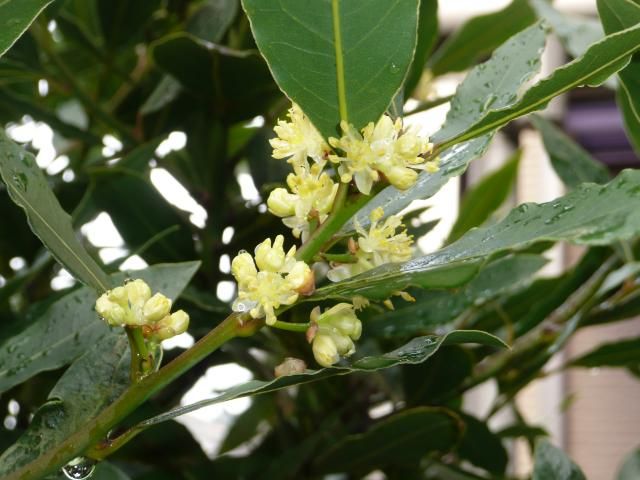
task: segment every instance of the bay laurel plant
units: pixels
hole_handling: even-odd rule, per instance
[[[572,18],[543,0],[515,0],[502,10],[470,19],[442,41],[436,0],[82,0],[7,0],[0,2],[0,219],[0,401],[7,412],[1,437],[0,476],[7,479],[68,478],[150,479],[249,478],[361,478],[374,470],[390,479],[516,479],[507,447],[518,440],[529,446],[535,479],[584,479],[582,472],[516,404],[517,395],[535,379],[569,369],[604,366],[638,372],[639,338],[605,344],[550,371],[546,365],[580,329],[631,318],[639,313],[640,170],[628,169],[614,175],[541,113],[553,99],[577,88],[597,88],[618,102],[630,143],[640,149],[638,66],[640,5],[630,0],[597,0],[599,18]],[[524,203],[505,213],[519,164],[519,153],[464,194],[457,221],[441,248],[425,255],[415,244],[435,223],[421,221],[412,201],[428,199],[484,155],[497,132],[516,121],[538,131],[567,194],[545,204]],[[243,413],[218,419],[229,427],[211,451],[175,419],[201,408],[243,397],[252,399]],[[198,402],[181,401],[197,380],[234,365],[253,379],[227,386]],[[579,245],[580,259],[556,276],[539,276],[548,249],[558,243]],[[466,392],[487,382],[498,386],[489,415],[478,419],[462,407]],[[553,34],[566,50],[568,62],[542,77],[541,55]],[[449,103],[445,123],[418,128],[415,115]],[[439,96],[435,84],[452,72],[461,79],[454,96]],[[114,245],[91,229],[99,221],[118,231]],[[640,478],[633,454],[619,478]],[[511,419],[498,430],[491,421],[498,411]],[[176,342],[187,332],[197,341],[191,345]]]

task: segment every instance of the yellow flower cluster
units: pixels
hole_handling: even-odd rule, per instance
[[[353,178],[359,191],[368,195],[374,182],[379,180],[381,172],[392,185],[401,190],[406,190],[416,182],[418,174],[416,170],[437,171],[438,167],[437,160],[426,162],[422,155],[429,153],[434,146],[411,131],[403,131],[402,120],[398,119],[394,122],[389,116],[383,115],[375,125],[372,121],[360,132],[350,124],[341,121],[342,138],[329,138],[330,145],[342,151],[343,155],[329,155],[329,161],[338,164],[338,171],[342,182],[350,182]]]
[[[327,218],[334,201],[338,186],[323,169],[323,164],[315,163],[310,166],[306,159],[297,164],[293,164],[294,172],[288,175],[287,182],[290,192],[283,188],[277,188],[272,191],[267,202],[270,212],[275,215],[283,218],[283,223],[291,229],[295,237],[301,237],[304,242],[309,235],[309,219],[315,217],[321,223]]]
[[[340,357],[347,357],[355,353],[355,346],[353,341],[360,338],[362,330],[361,321],[357,318],[353,305],[346,303],[340,303],[320,314],[320,308],[316,307],[311,313],[312,333],[308,339],[312,344],[312,351],[317,362],[324,367],[329,367],[339,361]]]
[[[406,261],[410,259],[413,253],[413,237],[408,235],[400,217],[396,216],[389,216],[381,223],[384,213],[383,208],[379,207],[372,211],[370,216],[371,224],[368,231],[363,229],[360,225],[356,224],[356,230],[359,235],[357,242],[350,247],[356,259],[355,263],[346,263],[335,266],[327,273],[327,277],[334,282],[346,279],[378,266],[388,263]],[[399,228],[403,229],[398,232]]]
[[[286,158],[295,171],[287,176],[287,188],[277,188],[272,191],[267,202],[270,212],[284,219],[283,223],[291,229],[296,238],[302,237],[303,242],[308,237],[310,220],[315,218],[320,222],[324,221],[331,210],[338,186],[324,170],[330,150],[328,145],[299,107],[294,103],[288,113],[289,121],[280,120],[274,130],[278,137],[270,140],[273,150],[272,156],[277,159]],[[313,160],[310,167],[308,157]]]
[[[232,261],[231,271],[238,284],[238,295],[232,307],[235,312],[243,312],[248,311],[253,318],[261,318],[266,317],[266,323],[271,326],[276,320],[275,310],[282,305],[290,305],[296,302],[300,293],[310,293],[314,287],[314,278],[310,267],[304,262],[295,260],[296,247],[294,246],[285,254],[283,247],[284,239],[283,235],[278,235],[272,245],[271,239],[267,239],[255,248],[255,260],[248,252],[241,252]]]
[[[161,341],[182,333],[188,329],[189,317],[187,313],[181,310],[171,313],[172,303],[170,299],[160,293],[153,295],[149,286],[144,280],[137,279],[128,282],[101,295],[96,302],[95,307],[98,314],[111,326],[122,326],[141,327],[145,337],[155,342]]]
[[[288,159],[288,162],[295,165],[304,162],[308,156],[320,164],[324,164],[329,153],[330,149],[320,134],[316,129],[297,104],[293,103],[287,115],[291,121],[279,120],[274,129],[277,137],[269,141],[273,148],[273,152],[272,156],[277,159]]]

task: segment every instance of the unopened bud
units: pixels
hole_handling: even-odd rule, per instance
[[[279,217],[284,217],[293,216],[295,213],[295,207],[298,200],[297,196],[288,192],[285,188],[275,188],[268,197],[267,204],[270,212]]]
[[[233,275],[240,284],[242,284],[253,278],[258,274],[252,256],[246,252],[240,253],[232,260],[231,271]]]
[[[118,326],[125,323],[126,316],[126,312],[124,308],[109,299],[107,294],[103,294],[96,302],[95,308],[98,315],[106,321],[109,325]]]
[[[126,291],[129,302],[132,306],[138,306],[141,308],[147,300],[149,300],[151,296],[151,290],[147,283],[141,279],[136,279],[136,280],[126,283],[124,287],[125,291]]]
[[[271,240],[267,239],[257,246],[255,250],[255,260],[258,267],[261,271],[279,272],[284,265],[285,261],[285,254],[283,248],[284,237],[282,235],[278,235],[271,247]]]
[[[307,367],[305,362],[300,359],[289,357],[287,357],[280,365],[276,366],[274,371],[275,377],[279,377],[284,376],[304,373]]]
[[[317,334],[313,342],[312,349],[314,357],[319,364],[324,367],[330,367],[339,360],[338,348],[330,335]]]
[[[154,323],[169,315],[171,309],[172,303],[170,299],[160,293],[157,293],[144,304],[143,312],[146,322],[150,323]]]
[[[385,170],[384,172],[387,178],[392,185],[400,190],[405,190],[409,188],[415,184],[418,175],[416,171],[412,169],[404,167],[394,166],[390,168]]]

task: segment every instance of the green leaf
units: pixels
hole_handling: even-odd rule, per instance
[[[499,252],[523,249],[536,242],[547,241],[567,241],[578,244],[591,245],[605,245],[618,241],[632,238],[640,233],[640,170],[625,170],[607,185],[583,184],[570,193],[551,202],[540,204],[524,204],[511,211],[504,220],[488,227],[473,229],[457,241],[437,252],[402,263],[384,265],[347,280],[320,288],[311,298],[315,300],[334,297],[350,297],[360,295],[375,299],[386,298],[394,292],[400,291],[412,286],[443,288],[459,285],[471,279],[482,260]]]
[[[6,0],[0,4],[0,19],[2,19],[2,25],[0,28],[0,57],[4,54],[26,30],[29,26],[42,11],[53,0]]]
[[[521,153],[519,149],[511,159],[498,169],[488,175],[466,192],[461,202],[460,213],[450,233],[446,243],[450,243],[458,239],[466,232],[472,228],[483,224],[506,200],[512,190],[517,174]]]
[[[534,468],[532,480],[586,480],[586,478],[578,466],[573,463],[561,450],[554,446],[546,440],[542,440],[537,445],[535,451]]]
[[[418,34],[416,47],[414,57],[405,80],[404,87],[404,98],[409,98],[414,90],[423,74],[428,57],[432,50],[438,37],[438,19],[437,14],[438,8],[438,4],[437,0],[421,0],[418,21]]]
[[[365,474],[376,468],[415,462],[428,453],[445,453],[453,448],[460,437],[462,430],[459,418],[448,410],[438,408],[421,407],[403,411],[377,423],[365,433],[348,436],[334,445],[329,451],[320,454],[314,465],[314,471],[320,473],[349,472]]]
[[[458,448],[458,453],[460,457],[494,474],[504,474],[508,461],[508,457],[507,452],[500,438],[490,430],[487,424],[469,415],[462,413],[458,413],[465,425],[464,434]]]
[[[591,351],[584,354],[577,358],[571,360],[567,366],[572,367],[583,367],[587,368],[600,367],[625,367],[633,369],[640,367],[640,337],[637,337],[603,344]]]
[[[48,184],[44,174],[37,164],[33,155],[28,153],[9,139],[4,131],[0,129],[0,176],[4,182],[13,201],[24,210],[32,230],[55,257],[58,262],[80,281],[98,291],[106,291],[109,287],[109,278],[88,253],[77,238],[73,229],[69,215],[63,210]]]
[[[120,394],[125,390],[129,383],[128,371],[129,363],[129,353],[126,335],[111,332],[89,349],[85,348],[86,353],[70,366],[50,393],[46,402],[37,412],[29,427],[19,440],[0,456],[0,475],[5,475],[23,466],[60,443],[94,417]]]
[[[617,475],[617,480],[635,480],[640,478],[640,449],[636,449],[625,457],[624,461]]]
[[[516,101],[521,87],[538,72],[540,65],[540,54],[544,44],[544,33],[537,25],[517,34],[500,47],[488,61],[472,69],[458,88],[443,128],[436,134],[436,138],[444,132],[462,131],[480,119],[490,107],[503,107]],[[471,161],[484,154],[491,139],[491,134],[445,150],[440,156],[440,170],[434,174],[422,173],[414,186],[403,192],[391,186],[387,187],[346,223],[341,230],[343,234],[354,230],[354,219],[365,228],[370,222],[369,216],[372,210],[381,206],[387,215],[395,214],[404,209],[414,199],[425,199],[434,195],[450,178],[461,175],[466,169]]]
[[[542,135],[544,144],[554,169],[567,187],[574,188],[584,182],[605,183],[610,180],[610,176],[605,166],[599,162],[552,123],[538,115],[532,115],[531,120],[534,126]]]
[[[545,20],[560,39],[569,53],[575,58],[581,56],[588,48],[592,44],[602,39],[604,35],[602,27],[598,21],[587,17],[574,17],[563,14],[554,9],[547,0],[530,0],[530,4],[535,11],[538,17]]]
[[[530,254],[519,254],[498,259],[483,268],[469,283],[457,290],[446,291],[432,290],[415,292],[416,302],[397,305],[395,310],[386,312],[367,320],[366,331],[382,337],[411,336],[433,331],[438,327],[449,323],[469,308],[475,305],[479,306],[490,301],[498,296],[514,290],[531,280],[531,276],[546,264],[547,260],[542,256]]]
[[[0,347],[0,392],[6,391],[13,386],[21,383],[39,372],[56,369],[68,364],[111,334],[111,330],[104,321],[100,321],[94,309],[96,294],[92,288],[84,287],[75,290],[53,303],[34,323],[18,334],[5,340]],[[173,299],[177,298],[199,267],[199,262],[184,262],[186,263],[155,265],[141,271],[114,274],[111,278],[114,284],[122,283],[127,276],[145,279],[154,291],[159,291]]]
[[[620,81],[617,96],[617,100],[623,114],[624,121],[628,136],[636,151],[640,153],[640,57],[636,54],[629,65],[618,73],[618,77]],[[630,0],[598,0],[597,4],[599,13],[605,32],[610,33],[616,32],[640,23],[640,5]]]
[[[391,1],[385,0],[369,0],[365,5],[358,2],[334,0],[280,0],[276,3],[263,0],[243,0],[243,6],[249,18],[256,43],[264,56],[278,85],[292,101],[298,103],[324,137],[335,136],[340,119],[347,120],[357,128],[361,128],[371,121],[376,121],[387,108],[402,84],[412,59],[417,40],[418,0]]]
[[[482,57],[487,55],[513,35],[522,30],[535,21],[535,15],[527,0],[515,0],[504,9],[490,14],[474,17],[466,23],[456,32],[438,49],[429,62],[429,68],[435,76],[452,71],[461,71],[466,69]]]
[[[544,48],[546,28],[543,24],[537,23],[511,37],[494,52],[490,60],[471,70],[463,82],[457,89],[444,125],[430,140],[438,144],[444,139],[454,137],[462,133],[480,119],[490,110],[500,109],[513,104],[517,101],[519,89],[540,70],[540,57]]]
[[[158,423],[164,422],[206,406],[223,402],[238,398],[273,392],[288,387],[312,382],[339,375],[345,375],[357,372],[369,372],[401,365],[415,365],[426,361],[434,355],[442,346],[466,343],[477,343],[498,348],[507,347],[502,340],[486,332],[470,330],[456,330],[441,336],[432,335],[415,338],[400,348],[379,356],[364,357],[347,366],[337,366],[315,370],[308,370],[303,373],[280,377],[269,381],[254,380],[231,388],[214,398],[179,407],[141,422],[136,428],[143,429]]]
[[[438,147],[443,150],[451,146],[491,132],[517,118],[545,107],[551,99],[574,88],[585,85],[596,86],[627,65],[631,56],[640,46],[640,25],[636,26],[608,36],[590,47],[583,56],[557,69],[548,77],[540,81],[526,92],[520,100],[513,105],[505,108],[490,111],[483,118],[461,134],[438,139],[442,144]]]
[[[197,37],[210,42],[217,43],[221,41],[224,35],[238,13],[239,0],[206,0],[192,15],[187,23],[186,30]]]

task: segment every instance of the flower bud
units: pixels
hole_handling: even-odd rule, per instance
[[[145,281],[141,279],[136,279],[136,280],[126,283],[124,287],[130,304],[134,306],[142,307],[147,300],[151,297],[151,289]]]
[[[400,190],[405,190],[409,188],[415,184],[418,175],[416,171],[409,168],[397,166],[393,166],[390,168],[385,170],[384,172],[387,178],[392,185]]]
[[[98,315],[106,321],[110,326],[118,326],[125,323],[126,313],[125,309],[116,303],[108,299],[108,294],[103,294],[96,302],[95,308]]]
[[[280,365],[276,366],[274,371],[275,377],[279,377],[284,376],[304,373],[307,367],[304,361],[300,359],[290,357],[286,357]]]
[[[151,337],[153,340],[157,342],[168,339],[181,334],[187,330],[189,323],[189,317],[187,313],[182,310],[180,310],[170,315],[165,316],[154,325]]]
[[[240,284],[244,284],[257,275],[257,271],[252,256],[246,252],[242,252],[233,259],[231,267],[231,272],[238,282]]]
[[[339,360],[339,356],[337,347],[331,336],[327,335],[319,334],[315,336],[312,347],[314,357],[319,364],[324,367],[330,367]]]
[[[111,301],[116,303],[122,307],[128,307],[128,298],[127,293],[124,287],[120,286],[113,289],[107,292],[108,299]]]
[[[305,263],[301,262],[297,262],[290,271],[286,278],[291,288],[302,294],[307,295],[313,292],[315,288],[315,280],[314,275],[310,267]]]
[[[298,196],[290,193],[284,188],[276,188],[271,193],[267,201],[267,204],[270,212],[279,217],[284,217],[293,216],[295,213],[295,207]]]
[[[362,324],[355,314],[354,308],[351,304],[345,303],[340,303],[328,310],[318,318],[318,322],[332,327],[338,331],[341,335],[347,336],[354,340],[359,339],[362,331]]]
[[[285,254],[283,248],[284,237],[282,235],[278,235],[275,239],[272,246],[269,238],[264,241],[255,248],[255,260],[258,267],[261,271],[279,272],[285,264]]]
[[[145,319],[147,323],[155,323],[170,314],[172,303],[170,299],[160,293],[157,293],[144,304],[143,313]]]

